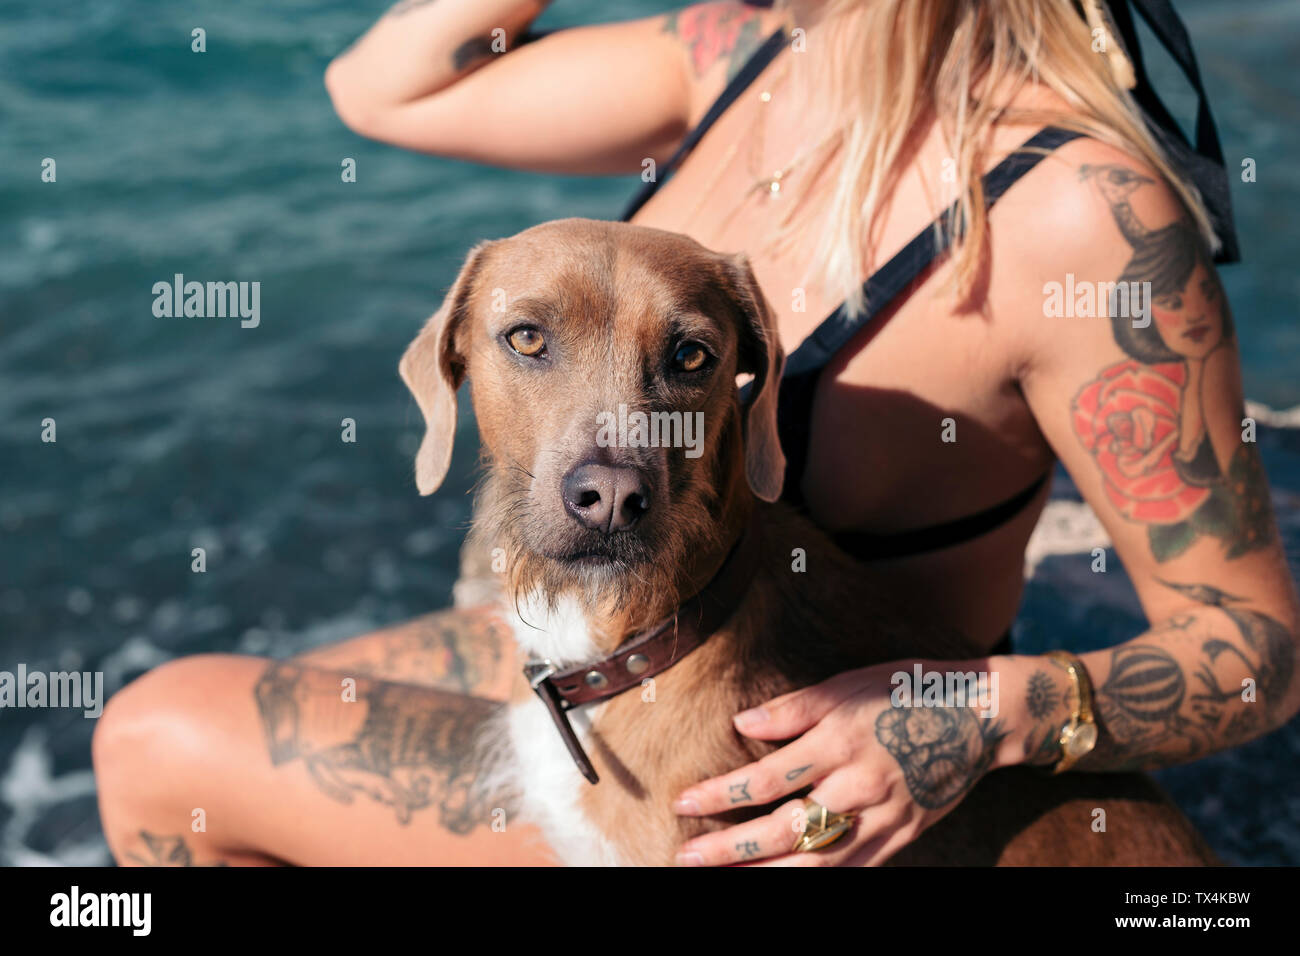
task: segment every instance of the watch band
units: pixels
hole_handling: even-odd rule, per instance
[[[1072,690],[1071,698],[1072,712],[1069,722],[1063,727],[1059,740],[1062,752],[1061,756],[1052,771],[1058,774],[1069,769],[1092,750],[1097,742],[1098,730],[1095,718],[1092,683],[1083,662],[1076,656],[1061,650],[1048,651],[1045,656],[1067,671],[1070,678]]]

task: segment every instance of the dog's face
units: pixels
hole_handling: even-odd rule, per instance
[[[426,418],[427,431],[415,464],[421,494],[437,489],[449,465],[456,414],[456,389],[467,374],[488,466],[479,509],[480,541],[506,550],[516,592],[538,586],[551,594],[579,585],[608,592],[673,587],[673,570],[689,566],[691,557],[717,544],[730,506],[749,489],[767,501],[778,497],[785,465],[776,436],[775,395],[783,360],[769,310],[743,258],[719,255],[678,234],[621,224],[568,219],[539,226],[508,239],[481,245],[472,252],[444,303],[406,352],[399,368]],[[736,374],[755,375],[745,408],[737,402]]]

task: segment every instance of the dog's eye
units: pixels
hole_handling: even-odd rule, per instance
[[[511,331],[507,337],[507,341],[514,350],[522,355],[530,357],[538,357],[545,351],[545,339],[539,330],[530,326],[522,326]]]
[[[702,345],[690,341],[679,346],[673,357],[673,365],[677,370],[689,372],[696,371],[704,367],[711,355]]]

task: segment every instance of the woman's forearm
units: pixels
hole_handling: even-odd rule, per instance
[[[1116,771],[1146,769],[1187,762],[1258,737],[1283,724],[1300,709],[1300,688],[1294,675],[1297,643],[1293,628],[1212,587],[1176,585],[1196,604],[1122,645],[1080,655],[1092,681],[1099,736],[1095,749],[1075,766],[1082,771]],[[1014,656],[991,659],[1000,673],[1007,733],[999,747],[996,763],[1052,764],[1060,758],[1059,735],[1070,716],[1070,681],[1066,671],[1046,657]]]
[[[400,105],[437,93],[493,56],[513,50],[516,39],[549,4],[550,0],[400,0],[359,40],[331,63],[326,72],[326,84],[340,113]]]

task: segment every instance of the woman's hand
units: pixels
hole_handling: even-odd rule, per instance
[[[763,860],[772,865],[879,865],[954,808],[977,781],[997,763],[998,743],[1007,737],[996,716],[998,681],[989,681],[989,658],[971,662],[895,662],[847,672],[820,684],[787,694],[733,718],[738,731],[751,738],[776,741],[797,738],[753,764],[686,789],[673,806],[680,815],[700,816],[767,804],[813,785],[810,798],[835,813],[853,812],[858,816],[849,832],[827,849],[810,852],[792,852],[804,824],[804,799],[788,800],[771,813],[732,827],[693,839],[682,846],[676,860],[683,865],[719,865]],[[936,695],[922,695],[926,681],[911,694],[918,667],[943,678],[976,673],[977,683],[959,685],[987,694],[967,693],[949,706],[936,705]]]

